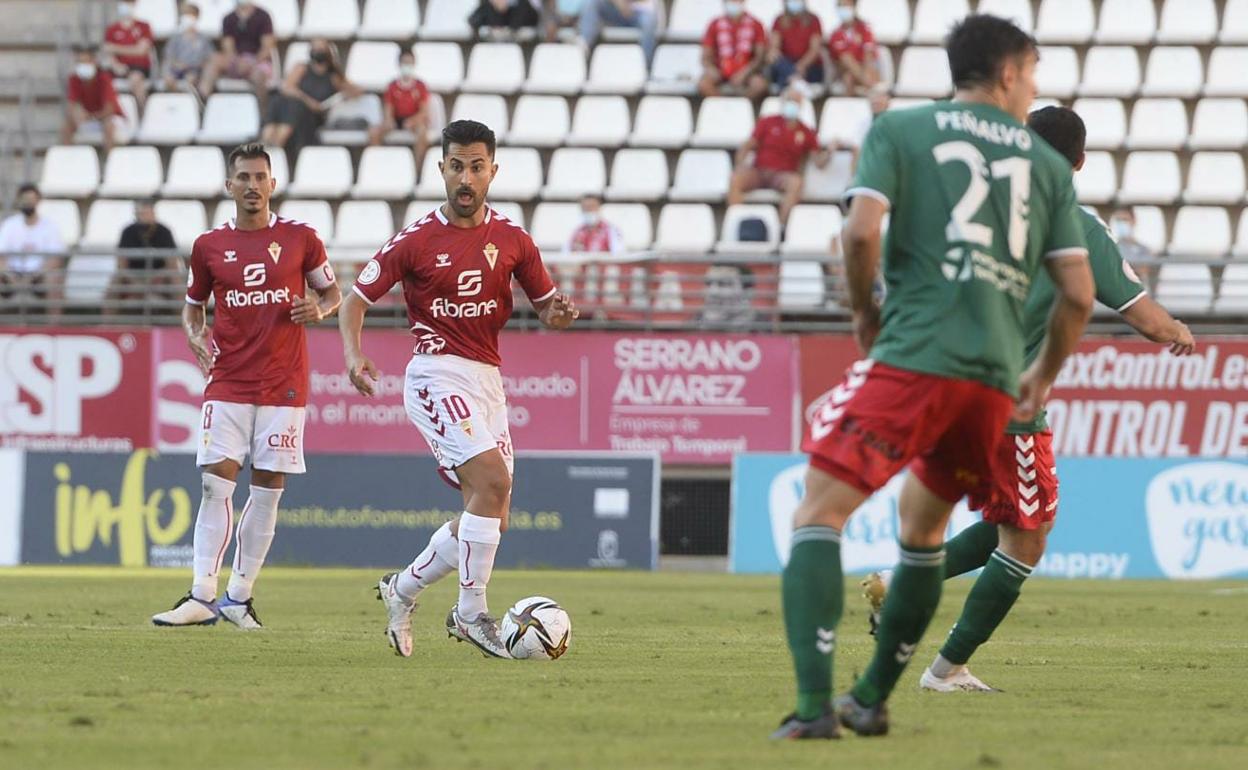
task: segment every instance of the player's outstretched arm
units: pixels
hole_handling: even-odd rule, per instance
[[[182,324],[188,340],[188,345],[194,354],[201,371],[207,376],[210,372],[213,361],[211,349],[211,333],[206,324],[206,311],[204,305],[188,303],[184,304],[182,315]]]
[[[579,310],[568,295],[561,293],[557,293],[546,301],[535,303],[535,308],[538,312],[540,322],[547,328],[558,330],[567,329],[579,316]]]
[[[1020,378],[1020,399],[1013,418],[1024,422],[1033,419],[1043,406],[1065,360],[1073,351],[1086,326],[1094,303],[1095,287],[1086,252],[1076,252],[1044,260],[1045,266],[1057,289],[1057,296],[1049,321],[1048,332],[1037,358]]]
[[[1153,342],[1168,344],[1171,354],[1178,356],[1188,355],[1194,351],[1196,344],[1193,336],[1187,325],[1175,318],[1163,307],[1150,297],[1144,296],[1121,313],[1124,320],[1143,336]]]
[[[882,237],[881,225],[888,206],[882,201],[869,195],[857,195],[852,200],[848,217],[842,232],[842,243],[850,306],[852,311],[855,337],[864,355],[868,354],[880,328],[880,311],[873,295],[874,284],[880,261]]]
[[[367,303],[359,296],[352,291],[343,302],[339,314],[339,326],[343,341],[345,363],[350,380],[358,392],[365,396],[370,397],[374,395],[374,384],[378,379],[379,373],[374,363],[363,354],[361,336]]]

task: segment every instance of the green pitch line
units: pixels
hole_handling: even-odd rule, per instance
[[[223,623],[211,628],[156,629],[147,620],[185,592],[188,576],[180,571],[47,568],[0,569],[0,768],[390,768],[620,769],[829,768],[1243,768],[1248,754],[1248,599],[1243,583],[1103,583],[1032,580],[1001,632],[973,661],[973,671],[1006,693],[938,695],[916,691],[917,678],[952,621],[970,581],[949,582],[939,615],[893,700],[893,733],[885,739],[775,745],[765,738],[792,702],[792,680],[780,623],[777,579],[720,575],[501,571],[490,586],[491,607],[497,614],[522,595],[549,594],[567,607],[575,625],[570,653],[554,664],[489,660],[447,639],[441,625],[454,596],[449,581],[428,592],[415,619],[415,656],[406,660],[391,655],[383,636],[383,611],[373,597],[374,571],[267,569],[258,584],[257,608],[268,629],[249,635]],[[854,585],[841,628],[838,691],[864,666],[871,651],[864,608]]]

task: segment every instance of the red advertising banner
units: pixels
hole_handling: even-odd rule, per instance
[[[127,451],[152,444],[153,427],[151,390],[153,354],[151,332],[84,329],[4,329],[0,329],[0,447],[57,451]]]

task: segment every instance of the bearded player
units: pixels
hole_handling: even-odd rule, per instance
[[[411,618],[419,595],[431,584],[458,569],[460,596],[445,620],[449,635],[471,643],[488,656],[510,657],[488,612],[486,591],[509,509],[514,459],[499,365],[498,335],[512,312],[511,280],[515,277],[547,328],[567,329],[580,313],[567,297],[558,293],[529,234],[486,204],[490,184],[497,173],[494,132],[480,122],[454,121],[443,130],[441,169],[448,201],[395,235],[362,270],[339,318],[349,379],[361,394],[372,397],[378,370],[360,348],[364,312],[398,283],[402,283],[411,332],[417,338],[413,357],[407,368],[404,398],[407,414],[432,448],[444,479],[463,490],[464,510],[458,519],[441,527],[407,569],[383,576],[377,588],[388,612],[387,638],[397,655],[412,655]]]
[[[803,499],[796,510],[791,552],[782,580],[786,630],[798,684],[797,707],[772,736],[780,739],[839,738],[839,723],[862,735],[883,735],[889,728],[886,701],[921,638],[939,601],[943,574],[943,533],[955,503],[991,480],[997,447],[1012,413],[1029,420],[1035,414],[1085,326],[1093,301],[1093,286],[1068,163],[1023,124],[1035,95],[1036,41],[1008,20],[975,14],[956,25],[945,42],[955,91],[954,100],[879,115],[867,136],[850,191],[850,213],[842,234],[855,336],[869,358],[858,362],[816,411],[803,449],[811,455]],[[900,498],[900,563],[882,613],[874,658],[851,692],[832,701],[832,656],[844,597],[839,535],[850,514],[898,472],[909,467]],[[1043,269],[1051,275],[1058,292],[1045,341],[1033,364],[1023,371],[1023,306],[1033,280]],[[881,222],[887,212],[891,222],[882,260],[887,291],[882,309],[873,304],[872,289],[882,251]]]
[[[945,579],[983,567],[965,602],[962,613],[932,664],[922,673],[920,688],[935,691],[992,691],[965,666],[974,652],[990,638],[1018,598],[1023,584],[1043,555],[1048,532],[1053,528],[1058,502],[1058,483],[1051,435],[1042,410],[1032,421],[1011,421],[998,451],[999,464],[988,499],[971,499],[972,508],[982,511],[983,518],[946,543]],[[1189,329],[1148,296],[1138,277],[1121,255],[1108,227],[1096,216],[1080,208],[1079,215],[1088,248],[1098,301],[1117,311],[1128,324],[1150,341],[1166,344],[1173,355],[1184,356],[1193,352],[1196,344]],[[1086,129],[1078,114],[1065,107],[1047,107],[1030,114],[1027,124],[1068,160],[1076,172],[1083,167]],[[1036,281],[1026,303],[1024,319],[1028,364],[1037,356],[1054,296],[1054,285],[1042,274]],[[875,619],[892,577],[892,572],[874,573],[863,583]],[[1009,551],[999,545],[1004,541],[1013,545]]]
[[[192,249],[183,322],[189,345],[207,379],[202,410],[202,434],[196,461],[202,469],[202,498],[194,530],[193,588],[171,610],[155,615],[152,623],[161,626],[210,625],[222,617],[245,630],[262,627],[253,605],[252,590],[274,537],[279,502],[287,475],[304,473],[303,430],[309,375],[305,328],[333,314],[342,298],[320,237],[310,226],[278,217],[270,211],[270,198],[276,187],[268,154],[261,144],[247,144],[234,149],[228,156],[226,190],[236,203],[236,217],[196,239]],[[250,493],[238,521],[233,566],[225,597],[217,602],[218,574],[230,539],[233,520],[232,500],[239,473],[248,455],[251,459]],[[206,302],[215,297],[215,318],[210,330],[206,324]],[[308,285],[317,298],[304,297]]]

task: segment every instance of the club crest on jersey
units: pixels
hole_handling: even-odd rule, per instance
[[[278,263],[282,250],[281,246],[275,241],[269,244],[268,248],[268,252],[276,265]]]
[[[486,244],[483,250],[483,253],[491,270],[494,269],[499,253],[498,248],[491,242]]]
[[[435,267],[440,268],[449,266],[451,257],[450,257],[449,253],[440,253],[436,255]]]
[[[226,250],[224,253],[224,262],[236,262],[237,258],[236,251],[234,250]]]

